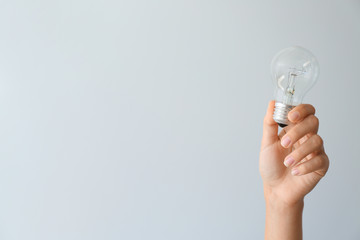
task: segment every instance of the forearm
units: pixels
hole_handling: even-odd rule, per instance
[[[302,214],[304,205],[303,200],[297,203],[292,205],[288,205],[283,203],[277,199],[271,197],[265,196],[266,204],[266,217],[265,236],[265,240],[302,240]]]

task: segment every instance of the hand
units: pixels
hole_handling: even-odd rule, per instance
[[[259,166],[264,186],[265,198],[275,199],[287,205],[291,206],[303,201],[304,196],[310,192],[327,172],[329,165],[329,160],[324,150],[322,138],[317,134],[319,125],[319,119],[314,116],[315,110],[313,106],[306,104],[302,104],[292,109],[288,116],[291,124],[284,128],[278,135],[278,125],[272,118],[274,107],[274,101],[270,101],[263,125],[263,135],[260,156],[260,162]]]

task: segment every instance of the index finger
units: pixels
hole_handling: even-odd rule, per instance
[[[306,118],[307,116],[316,114],[315,113],[315,109],[312,105],[308,104],[300,104],[291,110],[288,115],[288,118],[290,122],[295,123],[299,122]]]

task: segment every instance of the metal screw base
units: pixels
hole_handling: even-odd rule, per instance
[[[295,106],[285,104],[280,102],[276,102],[274,111],[273,118],[279,125],[281,127],[286,127],[289,123],[289,121],[287,117],[288,113]]]

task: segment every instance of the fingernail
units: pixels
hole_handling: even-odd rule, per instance
[[[284,165],[287,167],[291,166],[295,161],[293,157],[291,156],[290,156],[286,158],[284,162]]]
[[[291,172],[291,174],[295,176],[298,175],[300,174],[298,173],[300,173],[298,169],[294,168]]]
[[[295,111],[295,112],[290,113],[289,118],[291,121],[295,121],[295,120],[299,119],[300,115],[299,112]]]
[[[290,138],[288,136],[284,136],[286,137],[283,137],[281,141],[281,145],[285,148],[289,146],[291,142]]]

